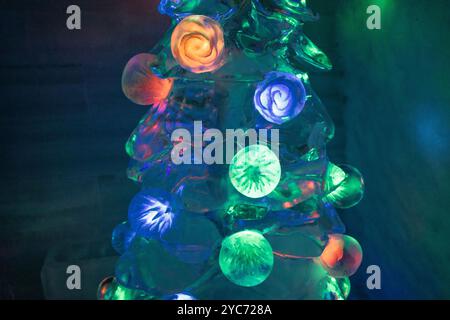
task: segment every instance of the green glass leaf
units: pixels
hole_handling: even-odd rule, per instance
[[[301,66],[307,64],[321,70],[327,71],[331,70],[333,66],[332,66],[331,62],[325,53],[312,42],[309,38],[304,35],[299,35],[297,34],[293,36],[300,36],[299,41],[293,41],[290,46],[288,52],[288,58],[290,62],[296,66]]]

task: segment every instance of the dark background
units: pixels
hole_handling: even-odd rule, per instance
[[[95,298],[95,287],[100,279],[111,274],[114,260],[108,243],[113,226],[125,219],[129,201],[138,189],[125,175],[128,159],[124,150],[124,143],[146,110],[127,101],[121,92],[120,79],[123,68],[129,58],[152,47],[168,28],[168,18],[157,13],[157,0],[0,1],[0,104],[1,108],[0,225],[0,298],[32,299],[72,297],[51,283],[65,284],[65,269],[69,263],[81,264],[92,272],[82,284],[88,292],[75,297]],[[336,123],[336,137],[328,147],[333,162],[353,164],[363,172],[367,184],[366,196],[359,206],[341,213],[350,234],[360,241],[365,255],[363,266],[352,279],[352,299],[450,299],[450,252],[449,248],[450,232],[450,79],[450,43],[447,38],[450,28],[450,2],[446,0],[372,0],[310,0],[309,5],[322,16],[320,22],[307,25],[306,32],[331,58],[335,66],[333,72],[311,75],[313,85]],[[66,7],[75,3],[82,8],[82,31],[69,31],[66,27]],[[382,291],[369,291],[366,287],[366,267],[373,264],[380,265],[382,273]],[[382,30],[370,31],[366,28],[366,7],[377,3],[382,9]]]

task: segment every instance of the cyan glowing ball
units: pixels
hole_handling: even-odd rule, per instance
[[[305,88],[301,80],[294,75],[282,72],[271,72],[266,75],[265,80],[258,84],[254,97],[254,104],[257,111],[269,122],[280,125],[291,120],[299,115],[304,108],[307,98]]]
[[[128,219],[133,229],[137,234],[146,238],[159,238],[171,228],[176,218],[179,207],[176,200],[171,195],[160,190],[152,189],[143,190],[134,197],[130,204],[128,212]]]
[[[262,145],[252,145],[238,152],[231,161],[229,169],[229,177],[234,188],[242,194],[250,198],[261,198],[271,193],[276,188],[280,181],[281,175],[281,167],[279,159],[275,153],[266,146]]]
[[[268,278],[273,268],[274,260],[272,248],[270,244],[262,234],[256,231],[246,230],[234,234],[224,239],[222,245],[219,256],[219,265],[224,275],[232,282],[237,285],[245,287],[251,287],[259,285]]]

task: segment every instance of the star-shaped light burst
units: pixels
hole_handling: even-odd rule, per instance
[[[129,220],[134,230],[141,236],[149,238],[160,237],[172,227],[175,217],[175,213],[171,204],[167,199],[160,195],[156,194],[152,194],[151,190],[148,191],[144,190],[135,196],[130,205],[129,210]]]

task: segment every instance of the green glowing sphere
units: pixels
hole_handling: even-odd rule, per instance
[[[364,195],[364,181],[362,175],[356,168],[346,165],[338,167],[334,165],[329,167],[328,174],[325,185],[325,200],[333,204],[336,208],[345,209],[350,208],[358,204],[362,199]]]
[[[267,146],[261,145],[252,145],[243,149],[236,154],[232,160],[229,170],[229,177],[234,187],[242,194],[250,198],[261,198],[271,193],[277,186],[280,181],[281,175],[281,167],[280,162],[276,154],[270,150]]]
[[[350,294],[351,286],[350,281],[348,277],[340,278],[336,278],[328,276],[319,281],[317,289],[320,293],[320,298],[324,300],[346,300]]]
[[[245,230],[234,234],[228,237],[223,240],[219,258],[219,265],[224,275],[232,282],[237,285],[245,287],[251,287],[259,285],[267,279],[272,271],[274,260],[272,247],[262,234],[256,231]]]
[[[98,288],[97,295],[98,300],[153,300],[154,298],[142,290],[128,288],[120,285],[114,277],[108,277],[101,282]]]

